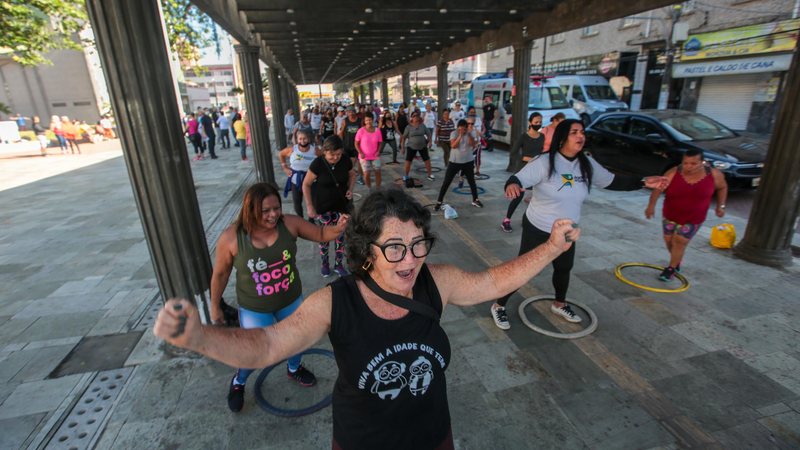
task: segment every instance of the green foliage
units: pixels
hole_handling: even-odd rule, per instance
[[[211,19],[188,0],[161,0],[163,13],[167,31],[170,48],[178,57],[183,67],[196,66],[201,56],[199,50],[212,44],[212,37],[215,33],[215,26]]]
[[[417,98],[419,98],[423,96],[424,95],[424,91],[423,89],[418,86],[420,85],[415,84],[412,89],[412,95]]]
[[[73,34],[81,30],[87,20],[82,0],[1,0],[0,5],[0,50],[0,55],[10,53],[12,58],[19,63],[28,66],[51,63],[43,54],[56,49],[71,49],[80,50],[80,44],[72,39]]]
[[[244,92],[244,91],[240,86],[239,88],[238,86],[231,89],[230,92],[231,95],[236,95],[243,94]]]
[[[5,104],[1,102],[0,103],[0,113],[7,114],[11,114],[11,109]]]

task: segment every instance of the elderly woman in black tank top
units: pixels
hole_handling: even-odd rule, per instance
[[[196,308],[185,299],[170,299],[159,314],[153,333],[174,345],[190,349],[233,366],[262,367],[276,363],[310,347],[326,334],[330,337],[339,371],[333,395],[333,449],[371,448],[394,449],[453,449],[453,441],[446,390],[445,371],[450,361],[450,344],[438,321],[446,305],[468,306],[488,301],[522,286],[576,241],[581,233],[570,220],[556,220],[549,241],[509,261],[474,274],[449,264],[426,264],[425,260],[435,241],[430,229],[431,213],[401,189],[376,190],[366,198],[346,230],[348,262],[353,273],[310,295],[294,314],[276,325],[258,330],[235,330],[200,325]]]

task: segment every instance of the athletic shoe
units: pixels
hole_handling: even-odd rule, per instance
[[[459,179],[458,188],[461,189],[463,188],[464,184],[464,178],[462,175]]]
[[[336,264],[334,268],[334,270],[339,277],[343,277],[349,274],[345,268],[344,268],[342,264]]]
[[[481,201],[477,199],[476,198],[473,202],[472,200],[472,205],[478,208],[483,208],[483,205]]]
[[[194,161],[198,161],[203,159],[202,155],[198,155],[200,154],[196,155],[193,159]]]
[[[359,185],[365,185],[365,183],[363,177],[359,176],[358,177],[356,181]]]
[[[503,232],[509,233],[513,231],[510,219],[507,219],[507,218],[502,221],[501,228]]]
[[[414,188],[415,186],[415,184],[413,178],[407,177],[404,179],[405,187],[408,188]]]
[[[306,387],[310,387],[316,384],[316,378],[313,373],[306,369],[304,366],[300,365],[300,366],[296,371],[292,372],[287,368],[287,378],[297,381],[301,385]]]
[[[673,267],[669,266],[663,270],[659,276],[659,280],[666,282],[670,281],[674,275],[675,274],[675,270]]]
[[[331,271],[328,262],[324,262],[322,265],[321,270],[321,275],[326,278],[330,276],[331,275]]]
[[[510,329],[510,324],[508,320],[505,308],[495,303],[491,307],[491,315],[493,319],[496,326],[502,330],[506,330]]]
[[[674,269],[675,269],[675,272],[680,273],[681,271],[681,265],[679,264],[677,265],[676,265]]]
[[[574,313],[569,305],[564,306],[559,308],[554,305],[551,305],[551,312],[563,318],[569,322],[574,323],[579,323],[583,320],[579,316]]]
[[[428,175],[427,178],[430,181],[434,181],[435,179],[435,177],[431,174],[432,175]]]
[[[434,206],[434,211],[440,211],[442,208],[443,203],[441,202],[437,202]]]
[[[238,412],[242,410],[244,401],[244,397],[245,385],[235,384],[232,379],[227,399],[229,408],[232,412]]]

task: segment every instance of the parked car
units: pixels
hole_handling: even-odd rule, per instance
[[[588,151],[601,164],[610,170],[644,176],[658,175],[679,164],[683,153],[690,148],[703,151],[708,164],[722,171],[731,187],[754,188],[759,185],[768,146],[766,141],[744,136],[701,114],[678,110],[645,110],[636,112],[625,111],[602,114],[586,130]]]
[[[554,77],[554,81],[558,83],[572,107],[581,117],[586,126],[603,113],[608,112],[628,110],[628,105],[621,101],[619,99],[606,78],[596,75],[564,75]]]

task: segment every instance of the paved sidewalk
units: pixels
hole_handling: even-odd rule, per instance
[[[588,337],[573,341],[556,340],[530,331],[520,320],[516,308],[525,296],[551,293],[549,267],[510,301],[511,330],[503,333],[492,324],[487,304],[469,308],[448,307],[443,322],[453,348],[448,384],[456,445],[458,449],[516,448],[676,448],[688,446],[730,448],[797,448],[800,444],[800,334],[796,304],[800,269],[776,270],[746,263],[707,245],[710,227],[705,225],[688,250],[683,270],[692,286],[682,294],[654,294],[624,284],[613,277],[614,266],[633,261],[663,264],[667,256],[660,238],[660,219],[643,219],[648,192],[619,193],[595,189],[585,205],[569,297],[590,306],[598,317],[599,329]],[[292,420],[265,413],[256,405],[253,394],[257,373],[249,380],[244,411],[234,416],[224,402],[232,369],[208,359],[167,354],[148,328],[160,299],[121,152],[108,147],[109,159],[42,178],[43,168],[61,156],[14,164],[14,177],[30,178],[0,192],[0,448],[138,448],[329,449],[331,432],[330,409]],[[449,192],[446,200],[460,212],[456,221],[433,220],[438,239],[431,262],[454,261],[472,271],[517,255],[524,202],[515,214],[513,234],[502,233],[499,226],[508,202],[502,197],[506,152],[484,153],[483,209],[472,208],[469,196]],[[240,186],[253,180],[251,164],[239,162],[238,149],[220,151],[220,159],[191,162],[209,246],[236,211]],[[277,369],[264,382],[263,395],[276,406],[292,408],[319,400],[331,387],[336,368],[326,357],[310,356],[305,359],[321,380],[318,388],[301,390],[290,384]],[[315,244],[302,242],[298,259],[307,293],[324,285]],[[526,314],[541,327],[575,331],[537,308],[529,307]],[[413,193],[424,203],[434,202],[444,172]],[[631,269],[625,274],[641,283],[660,285],[653,270]],[[385,166],[384,181],[399,177],[399,166]],[[745,219],[725,218],[744,232]],[[0,160],[1,179],[9,179],[6,161]],[[435,151],[434,166],[441,164],[441,151]],[[235,298],[230,284],[225,298]]]

